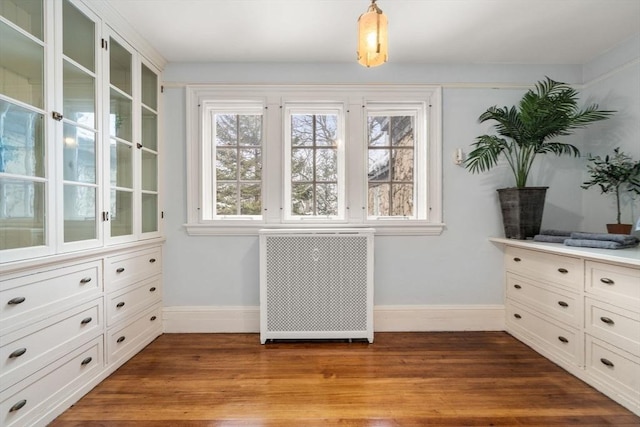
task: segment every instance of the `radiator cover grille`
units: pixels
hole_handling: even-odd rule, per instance
[[[300,232],[296,233],[289,232],[282,234],[261,234],[261,342],[274,338],[366,338],[373,341],[372,312],[372,248],[373,242],[371,233],[347,233],[341,232],[317,234]]]

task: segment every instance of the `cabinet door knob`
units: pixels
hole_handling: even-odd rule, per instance
[[[10,359],[19,357],[26,353],[27,349],[25,348],[21,348],[12,352],[9,356]]]
[[[125,271],[125,268],[123,267],[118,268],[116,269],[116,273],[121,273]]]
[[[22,303],[27,299],[24,297],[16,297],[11,299],[6,303],[9,305],[17,305]]]
[[[156,287],[152,287],[148,290],[151,292],[155,292],[156,291]]]
[[[563,301],[558,301],[558,305],[562,306],[560,307],[566,307],[564,308],[568,307],[569,304]]]
[[[81,325],[85,325],[91,322],[92,321],[92,317],[87,317],[81,320]]]
[[[606,278],[601,278],[600,281],[605,284],[609,285],[613,285],[615,283],[614,280],[604,277]]]
[[[568,270],[564,268],[558,268],[558,272],[560,272],[562,274],[567,274],[568,272]]]
[[[601,358],[600,360],[602,364],[611,368],[615,367],[614,366],[614,363],[609,360],[605,358]]]
[[[15,404],[10,408],[9,412],[14,412],[19,410],[25,406],[27,402],[28,401],[24,399],[22,400],[21,400]]]
[[[517,313],[515,313],[514,316],[516,319],[521,319],[521,315]]]
[[[157,317],[155,315],[151,317],[150,320],[151,321],[155,321]]]
[[[123,308],[121,307],[125,306],[125,302],[120,302],[117,304],[116,305],[117,308]]]
[[[515,257],[512,259],[516,262],[520,262],[521,260],[522,259],[518,257]]]
[[[521,289],[521,285],[515,284],[514,287],[516,289]]]
[[[125,336],[121,336],[117,339],[117,343],[121,343],[121,342],[125,341],[126,337],[125,339]]]
[[[604,317],[600,317],[600,320],[605,323],[612,326],[616,323],[610,318],[606,317],[602,316]]]
[[[83,360],[82,359],[81,365],[84,366],[88,364],[92,361],[92,357],[88,357]]]
[[[150,259],[149,260],[150,263],[155,263],[156,261],[156,259],[154,258],[152,258]]]
[[[565,344],[569,342],[570,341],[566,338],[562,336],[560,336],[559,335],[558,340]]]
[[[89,283],[92,279],[91,277],[85,277],[80,280],[80,283],[83,284]]]

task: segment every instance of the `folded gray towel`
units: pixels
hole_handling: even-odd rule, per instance
[[[533,241],[552,243],[563,243],[565,240],[569,238],[569,236],[553,235],[540,234],[533,237]]]
[[[559,230],[553,229],[542,229],[539,234],[541,235],[556,236],[565,236],[569,237],[570,236],[572,232],[570,231]]]
[[[571,235],[571,239],[586,240],[611,241],[625,245],[632,244],[637,244],[639,240],[637,237],[630,235],[626,235],[603,233],[572,232]]]
[[[568,246],[581,247],[599,248],[606,249],[621,249],[630,248],[638,246],[638,242],[636,239],[635,243],[631,243],[625,244],[609,240],[582,239],[577,239],[571,238],[565,240],[564,244]]]

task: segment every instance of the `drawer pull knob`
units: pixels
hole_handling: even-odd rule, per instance
[[[156,259],[154,258],[152,258],[150,259],[149,260],[150,263],[155,263],[156,261]]]
[[[516,319],[521,319],[521,315],[517,313],[515,313],[514,316]]]
[[[92,279],[91,277],[85,277],[80,280],[80,283],[83,284],[89,283]]]
[[[611,318],[605,317],[604,316],[600,318],[601,321],[609,325],[614,325],[615,323]]]
[[[88,357],[84,359],[83,359],[81,363],[82,366],[84,366],[90,363],[91,363],[92,359],[92,357]]]
[[[21,348],[12,352],[9,356],[10,359],[19,357],[26,353],[27,349],[25,348]]]
[[[558,301],[558,305],[562,306],[560,307],[565,307],[565,308],[569,306],[569,304],[563,301]]]
[[[151,321],[155,321],[157,318],[155,315],[151,317],[150,320]]]
[[[611,368],[615,367],[614,366],[614,363],[609,360],[605,358],[601,358],[600,360],[602,364],[603,364]]]
[[[568,270],[564,268],[558,268],[558,272],[559,272],[563,274],[567,274],[568,272]]]
[[[516,284],[515,286],[514,284],[514,288],[517,289],[521,289],[521,285]]]
[[[156,291],[156,287],[152,287],[148,290],[151,292],[155,292]]]
[[[122,336],[117,339],[117,343],[121,343],[121,342],[125,341],[126,337],[125,339],[125,336]]]
[[[25,406],[27,402],[28,401],[24,399],[22,400],[21,400],[15,404],[10,408],[9,412],[14,412],[19,410]]]
[[[81,320],[81,325],[85,325],[91,322],[92,321],[92,317],[87,317]]]
[[[121,307],[125,306],[125,302],[120,302],[115,306],[118,308],[123,308]]]
[[[121,273],[125,271],[125,268],[123,267],[119,267],[121,268],[117,268],[116,271],[117,273]]]
[[[522,259],[518,257],[515,257],[512,259],[516,262],[520,262],[521,260]]]
[[[566,338],[562,336],[560,336],[559,335],[558,340],[565,344],[569,342],[570,341]]]
[[[27,299],[24,297],[17,297],[10,299],[7,304],[10,305],[17,305],[22,303]]]
[[[614,280],[607,278],[601,278],[600,281],[605,284],[609,285],[613,285],[615,283]]]

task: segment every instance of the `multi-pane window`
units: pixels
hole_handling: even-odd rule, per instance
[[[309,228],[371,226],[380,234],[439,234],[444,226],[442,222],[441,198],[440,88],[425,86],[297,86],[293,85],[232,87],[220,86],[187,88],[189,120],[187,154],[189,180],[187,200],[189,205],[187,231],[191,234],[252,234],[260,228],[273,226]]]
[[[261,209],[261,146],[262,134],[261,129],[262,119],[261,115],[220,114],[215,115],[216,167],[216,210],[218,215],[260,215]]]
[[[414,217],[415,149],[416,136],[415,131],[415,117],[411,115],[399,115],[372,113],[367,117],[368,161],[368,215],[373,217],[386,216],[395,216]]]
[[[286,123],[287,159],[287,188],[288,214],[292,217],[321,217],[328,218],[341,216],[341,209],[343,178],[341,171],[342,160],[341,139],[343,124],[341,110],[333,108],[329,110],[298,108],[287,108]]]
[[[262,212],[262,154],[263,124],[262,107],[248,107],[243,109],[231,108],[210,109],[210,128],[211,146],[210,150],[211,160],[215,172],[211,174],[210,189],[206,190],[207,196],[204,201],[206,205],[205,212],[210,218],[231,216],[242,217],[253,217],[260,216]]]

